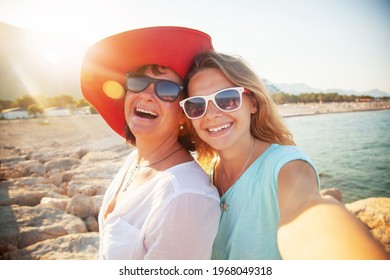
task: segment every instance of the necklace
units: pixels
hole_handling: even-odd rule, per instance
[[[180,150],[184,148],[182,147],[180,147],[162,159],[148,165],[143,165],[137,164],[131,169],[130,173],[129,178],[123,190],[121,191],[123,192],[127,191],[127,190],[130,186],[136,177],[138,173],[141,168],[145,168],[150,167],[157,164],[162,162],[167,159],[174,154]]]
[[[253,154],[255,145],[255,138],[254,138],[252,146],[251,151],[246,161],[241,170],[239,175],[236,180],[236,181],[240,178],[244,171],[247,165]],[[222,182],[222,164],[220,163],[220,184],[222,193],[221,198],[225,193],[224,188]],[[226,203],[227,197],[223,203],[220,203],[221,210],[225,212],[227,212],[228,208],[229,208],[229,204],[227,202]]]

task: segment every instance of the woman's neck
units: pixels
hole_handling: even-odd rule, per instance
[[[138,155],[137,162],[141,165],[149,165],[162,159],[166,156],[173,152],[177,149],[181,148],[182,146],[177,139],[170,138],[163,141],[152,141],[148,140],[148,141],[137,140],[137,145],[136,147],[138,151]]]
[[[248,142],[248,139],[245,143],[241,143],[241,148],[229,149],[219,152],[220,160],[216,167],[215,177],[214,177],[216,184],[220,190],[222,194],[226,192],[245,172],[256,159],[268,148],[270,144],[259,140],[252,137]]]

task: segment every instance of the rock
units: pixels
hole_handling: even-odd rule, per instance
[[[50,192],[53,190],[53,185],[45,184],[37,184],[29,186],[28,185],[16,186],[11,183],[13,182],[2,181],[0,184],[0,206],[5,206],[14,204],[26,206],[34,206],[39,204],[42,198],[46,196]]]
[[[14,181],[14,185],[20,187],[26,187],[38,184],[43,184],[47,183],[47,182],[46,178],[40,177],[24,177],[20,178],[17,178],[12,180],[13,183]]]
[[[78,158],[81,159],[87,154],[89,153],[89,149],[85,148],[81,148],[79,149],[74,153],[77,154]]]
[[[48,197],[52,198],[65,199],[69,199],[69,197],[63,194],[56,192],[52,191],[54,192],[50,192],[45,196]]]
[[[74,175],[74,172],[72,171],[66,171],[65,173],[64,171],[63,178],[63,182],[70,182],[72,179]]]
[[[113,160],[118,158],[118,153],[111,151],[94,151],[96,152],[91,152],[87,154],[83,157],[83,162],[92,162],[97,163],[95,162],[102,161]]]
[[[62,153],[59,152],[54,149],[45,147],[47,148],[41,149],[40,148],[39,152],[35,151],[33,152],[29,155],[31,159],[33,159],[37,160],[42,163],[44,163],[61,158],[67,157],[66,156],[66,154]]]
[[[8,249],[7,248],[17,247],[18,243],[19,233],[19,227],[17,221],[16,223],[16,218],[12,208],[7,206],[0,206],[0,236],[1,246],[0,255],[4,252],[3,250],[7,251]]]
[[[59,209],[65,212],[69,201],[70,199],[66,197],[67,198],[59,198],[47,197],[43,197],[40,203],[41,208],[42,207],[49,208],[54,208]]]
[[[25,248],[11,251],[4,254],[0,259],[27,260],[93,260],[98,258],[99,242],[99,234],[95,232],[87,232],[89,233],[75,234],[71,234],[53,239],[45,240],[29,246]]]
[[[48,183],[53,184],[57,186],[60,186],[63,181],[63,174],[64,172],[60,170],[56,169],[53,169],[46,174],[46,175]]]
[[[99,193],[100,191],[100,187],[94,184],[87,183],[84,181],[77,182],[73,181],[70,181],[67,187],[67,195],[70,197],[72,197],[78,194],[82,194],[88,196],[93,196]]]
[[[98,226],[97,217],[105,191],[129,154],[129,147],[121,137],[112,132],[99,115],[76,118],[79,125],[69,125],[70,118],[52,118],[49,125],[42,126],[40,122],[28,121],[0,122],[1,131],[6,137],[0,137],[0,150],[1,156],[0,167],[0,259],[97,259],[98,249]]]
[[[76,159],[68,158],[59,158],[61,159],[56,159],[49,161],[44,164],[46,168],[47,171],[49,171],[53,169],[57,169],[59,170],[66,171],[72,169],[75,165],[79,165],[81,163],[80,160]]]
[[[84,221],[87,227],[89,232],[99,232],[99,227],[97,219],[93,216],[88,216]]]
[[[9,252],[11,252],[17,250],[17,247],[4,241],[1,241],[0,239],[0,260],[3,259],[3,255],[4,256]]]
[[[35,174],[41,176],[42,176],[46,173],[46,169],[44,165],[42,163],[36,162],[37,163],[33,163],[27,166],[28,172],[31,175]]]
[[[103,194],[101,195],[96,195],[92,197],[93,200],[95,204],[97,212],[97,214],[100,212],[101,206],[103,202],[104,195]],[[97,215],[96,216],[97,218]]]
[[[66,209],[66,212],[70,214],[81,218],[85,218],[89,216],[96,216],[98,215],[97,208],[95,204],[95,202],[91,197],[81,194],[77,194],[70,199]]]
[[[41,241],[48,239],[56,238],[60,236],[76,233],[83,233],[88,231],[83,220],[77,217],[68,214],[58,209],[50,208],[45,208],[38,206],[33,207],[12,205],[13,206],[0,206],[0,240],[19,248],[23,248]]]
[[[324,197],[330,197],[328,196],[335,198],[337,201],[342,202],[342,191],[337,188],[328,188],[320,191],[320,194]]]
[[[24,161],[25,160],[26,160],[25,156],[21,155],[23,156],[17,156],[3,157],[2,159],[2,163],[5,164],[11,164],[15,166],[16,165],[20,162]]]
[[[361,221],[369,227],[374,237],[382,243],[386,250],[386,251],[390,253],[390,198],[384,197],[374,197],[356,201],[345,205],[347,209],[357,216]]]

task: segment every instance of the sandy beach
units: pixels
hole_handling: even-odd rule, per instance
[[[282,116],[287,117],[299,116],[320,114],[335,113],[342,113],[362,111],[379,110],[390,110],[390,102],[379,101],[377,102],[357,102],[325,103],[299,104],[290,104],[278,105],[279,110]]]
[[[1,158],[3,158],[15,155],[15,151],[19,153],[38,150],[50,147],[55,148],[59,150],[64,149],[72,150],[85,147],[91,150],[108,149],[113,146],[124,144],[124,139],[111,130],[99,115],[78,115],[80,116],[57,117],[42,119],[38,118],[34,119],[6,120],[0,121],[0,129],[1,133],[0,144],[0,152]]]

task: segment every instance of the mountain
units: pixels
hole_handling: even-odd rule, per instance
[[[386,92],[384,92],[378,89],[375,89],[368,91],[363,94],[375,97],[390,97],[390,94]]]
[[[363,91],[361,92],[354,90],[336,89],[338,88],[330,89],[325,90],[311,87],[302,83],[296,83],[292,84],[284,83],[279,83],[273,84],[268,81],[268,86],[272,85],[280,90],[278,91],[290,94],[314,93],[337,93],[341,95],[350,95],[361,96],[384,97],[390,97],[389,93],[382,91],[378,89],[373,89],[369,91]]]
[[[319,93],[323,91],[320,89],[313,88],[302,83],[295,83],[291,84],[285,83],[278,83],[274,85],[282,92],[283,92],[291,94],[312,93]]]
[[[43,34],[23,29],[4,23],[0,22],[0,99],[7,100],[13,100],[26,94],[37,95],[43,95],[48,97],[62,95],[70,95],[77,99],[81,98],[81,93],[79,81],[80,69],[83,55],[87,47],[85,43],[66,36]]]

